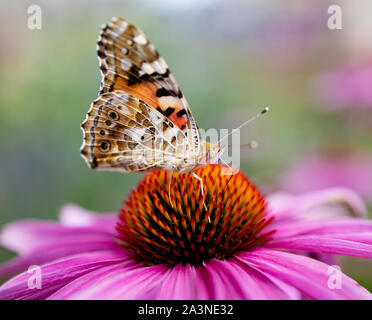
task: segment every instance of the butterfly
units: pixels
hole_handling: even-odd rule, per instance
[[[169,68],[154,46],[140,29],[124,19],[118,18],[113,18],[111,23],[103,25],[97,43],[97,50],[102,78],[98,98],[92,103],[85,120],[81,125],[84,137],[81,154],[91,168],[98,170],[117,170],[130,173],[135,172],[145,173],[162,169],[182,173],[189,172],[202,183],[201,179],[191,171],[205,164],[215,162],[223,151],[218,144],[201,141],[198,127],[189,106]]]

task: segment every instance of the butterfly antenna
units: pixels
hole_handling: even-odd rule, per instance
[[[250,149],[256,149],[258,146],[258,142],[253,140],[253,141],[250,142],[245,144],[233,145],[228,145],[229,148],[236,147],[248,147]]]
[[[255,120],[261,116],[262,115],[269,111],[269,108],[267,107],[265,107],[262,111],[257,114],[243,123],[241,125],[234,129],[229,133],[222,137],[218,142],[219,143],[224,139],[229,136],[235,131],[240,129],[249,123]]]

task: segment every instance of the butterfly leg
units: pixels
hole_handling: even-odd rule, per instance
[[[199,180],[201,188],[201,192],[203,199],[203,204],[206,211],[207,209],[204,199],[205,201],[205,197],[204,192],[203,182],[202,178],[197,175],[193,172],[191,170],[191,175],[198,180]]]
[[[173,170],[171,170],[170,176],[168,184],[168,196],[170,203],[172,207],[173,208],[174,208],[170,195],[171,182],[172,180]]]

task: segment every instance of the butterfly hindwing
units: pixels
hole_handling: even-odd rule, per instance
[[[182,151],[180,147],[190,146],[183,132],[162,114],[140,99],[124,92],[113,92],[103,94],[93,102],[86,119],[82,125],[84,132],[84,141],[81,151],[90,167],[100,170],[122,170],[128,172],[141,172],[154,170],[165,167]]]
[[[100,67],[103,79],[101,83],[100,94],[117,91],[121,91],[136,97],[140,99],[164,115],[183,132],[189,132],[189,138],[192,150],[196,155],[199,151],[199,131],[186,100],[183,95],[175,79],[164,60],[142,31],[127,21],[119,18],[113,18],[112,22],[102,26],[101,32],[97,44],[97,50],[100,63]]]

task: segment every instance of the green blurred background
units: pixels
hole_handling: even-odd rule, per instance
[[[313,1],[235,0],[49,1],[28,1],[10,1],[1,9],[0,18],[0,151],[0,225],[22,218],[56,219],[60,206],[72,202],[97,212],[118,211],[124,199],[142,175],[94,171],[88,168],[78,152],[83,139],[80,126],[91,103],[97,96],[100,78],[95,46],[101,24],[109,22],[113,15],[126,18],[141,28],[155,45],[168,63],[188,100],[200,128],[233,128],[265,106],[270,106],[271,113],[243,129],[241,136],[243,144],[255,139],[260,143],[257,150],[242,149],[242,169],[266,193],[280,190],[284,174],[301,155],[316,153],[331,145],[341,146],[348,153],[372,154],[371,123],[372,107],[332,110],[311,87],[318,75],[334,68],[341,68],[345,65],[371,65],[372,42],[371,1]],[[372,286],[371,262],[344,258],[345,271],[371,290]],[[343,10],[343,30],[329,30],[327,26],[328,15],[327,10],[330,4],[339,4]],[[27,9],[33,3],[42,8],[42,30],[27,29]],[[11,253],[1,249],[0,262],[10,257]]]

